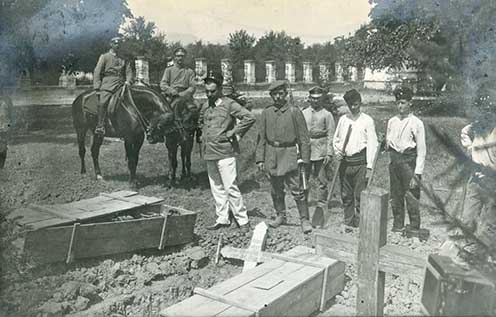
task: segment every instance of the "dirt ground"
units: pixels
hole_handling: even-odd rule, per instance
[[[157,315],[160,310],[190,296],[194,287],[207,288],[241,272],[240,264],[222,259],[218,266],[212,264],[219,232],[209,232],[204,228],[215,221],[214,204],[209,190],[205,167],[195,146],[192,160],[196,186],[189,188],[183,185],[170,189],[162,187],[167,171],[167,153],[164,144],[146,144],[142,147],[138,169],[139,194],[165,198],[165,203],[198,212],[194,242],[182,247],[169,248],[163,251],[147,250],[140,252],[79,261],[69,265],[62,264],[33,267],[17,262],[18,274],[10,267],[2,270],[2,284],[0,298],[0,315],[71,314],[92,316]],[[99,181],[94,179],[91,160],[88,152],[86,159],[89,174],[79,175],[79,160],[75,134],[69,130],[44,130],[19,132],[9,150],[6,168],[1,173],[0,195],[3,212],[32,203],[47,205],[94,197],[100,193],[127,189],[127,165],[124,159],[123,141],[117,139],[106,140],[101,152],[101,165],[105,180]],[[254,161],[256,129],[252,128],[241,143],[242,154],[239,159],[240,188],[248,208],[252,226],[271,217],[273,212],[268,184],[264,177],[257,173]],[[415,315],[420,313],[420,285],[408,282],[400,277],[387,275],[386,279],[385,314],[390,315]],[[388,243],[402,245],[426,254],[436,252],[446,237],[446,227],[441,216],[426,206],[422,211],[423,226],[430,230],[430,239],[425,242],[389,233]],[[272,252],[281,252],[298,245],[312,246],[311,237],[302,235],[293,199],[287,198],[290,225],[269,230],[265,249]],[[423,181],[437,188],[450,188],[450,182],[456,174],[456,169],[440,177],[453,160],[428,133],[429,152]],[[345,289],[322,316],[353,314],[356,300],[355,268],[347,265]],[[455,139],[465,122],[459,118],[425,118],[425,123],[435,123]],[[376,105],[362,109],[377,119],[377,129],[383,132],[391,109],[389,105]],[[252,233],[241,236],[236,228],[223,229],[225,244],[237,247],[247,247]],[[374,185],[388,189],[387,158],[384,154],[379,159]],[[328,230],[342,233],[342,210],[337,206],[332,212]],[[4,254],[11,255],[12,250],[4,249]],[[315,206],[312,191],[310,205]],[[455,198],[449,208],[454,208]]]

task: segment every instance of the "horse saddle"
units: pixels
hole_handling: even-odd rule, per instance
[[[82,101],[83,107],[83,111],[90,114],[97,115],[97,110],[99,99],[98,91],[95,90],[84,96]],[[107,117],[110,117],[114,113],[117,108],[119,99],[120,90],[113,93],[108,103],[107,112]]]

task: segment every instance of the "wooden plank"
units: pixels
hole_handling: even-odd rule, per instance
[[[386,245],[381,248],[380,253],[379,266],[382,271],[393,274],[406,277],[419,283],[423,281],[428,255],[413,251],[405,247],[392,245]]]
[[[235,299],[224,297],[226,296],[219,295],[207,290],[197,287],[194,289],[194,293],[204,297],[206,297],[215,301],[227,304],[229,305],[256,313],[259,309],[256,307],[252,307],[247,303],[240,302]]]
[[[360,217],[360,237],[358,245],[358,260],[357,265],[358,277],[357,282],[358,286],[357,297],[357,314],[363,316],[383,316],[385,273],[379,270],[379,256],[380,248],[386,244],[387,232],[387,222],[388,192],[380,188],[373,187],[369,187],[361,192],[361,202],[362,208]]]
[[[263,249],[265,242],[266,233],[268,228],[265,222],[260,222],[262,223],[257,224],[254,230],[250,244],[248,248],[243,267],[243,273],[255,267],[260,262],[261,258],[261,253]]]
[[[314,230],[314,243],[317,254],[326,256],[350,264],[356,264],[357,260],[358,240],[355,238],[348,235],[344,235],[333,233],[328,231],[320,230]]]
[[[34,204],[30,204],[29,207],[30,208],[41,212],[50,214],[57,217],[64,219],[75,220],[75,218],[67,214],[67,211],[62,207],[58,205],[45,206]]]
[[[250,303],[249,309],[257,308],[259,316],[307,316],[319,309],[325,269],[282,260],[274,259],[219,284],[213,287],[209,291],[225,298],[227,302],[231,300],[241,303]],[[205,302],[205,298],[195,295],[160,312],[162,316],[253,316],[253,312],[230,306],[226,308],[215,301]],[[344,263],[314,254],[312,249],[306,248],[303,254],[300,249],[297,255],[301,262],[310,263],[330,263],[327,270],[329,283],[325,293],[327,300],[339,293],[344,288]],[[290,257],[286,254],[283,258]]]
[[[77,232],[77,238],[73,246],[73,259],[79,259],[133,251],[142,249],[158,247],[163,224],[163,217],[150,218],[124,221],[80,225]],[[24,249],[25,253],[35,258],[40,262],[45,263],[64,261],[67,256],[67,248],[72,232],[72,226],[40,229],[26,234]],[[196,214],[176,216],[169,216],[167,223],[169,228],[165,237],[164,245],[169,246],[187,243],[193,239]]]

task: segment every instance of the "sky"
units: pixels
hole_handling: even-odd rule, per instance
[[[134,16],[144,16],[145,20],[155,22],[158,31],[166,34],[169,41],[181,40],[184,44],[198,40],[213,43],[227,43],[229,33],[237,30],[244,29],[258,38],[270,30],[279,31],[284,31],[292,36],[299,36],[306,45],[331,41],[337,36],[347,36],[355,31],[359,26],[368,22],[368,14],[371,8],[367,0],[128,0],[128,4]]]

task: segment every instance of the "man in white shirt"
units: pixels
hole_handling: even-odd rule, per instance
[[[311,174],[316,181],[318,186],[318,195],[317,199],[320,207],[323,208],[327,197],[327,184],[326,173],[321,173],[321,169],[325,170],[332,160],[333,151],[332,142],[335,128],[335,124],[333,116],[329,111],[325,110],[323,106],[325,89],[318,87],[314,87],[309,90],[309,101],[311,106],[306,108],[302,112],[304,116],[310,137],[310,162],[307,166],[306,176],[309,178]]]
[[[351,114],[343,115],[339,120],[333,140],[334,146],[334,151],[336,159],[342,161],[340,166],[339,173],[341,188],[341,194],[344,210],[344,224],[347,226],[358,227],[359,223],[360,201],[361,191],[365,188],[372,169],[375,155],[378,149],[378,142],[373,119],[369,116],[361,111],[361,95],[357,90],[353,89],[346,92],[343,98],[346,102],[350,110]],[[348,139],[347,137],[349,129],[351,129]]]
[[[477,116],[472,123],[463,128],[461,132],[461,142],[463,146],[467,148],[473,164],[473,172],[468,182],[461,222],[465,225],[465,229],[474,233],[481,242],[487,247],[494,249],[494,245],[496,240],[496,199],[494,194],[496,189],[496,91],[479,91],[475,105]]]
[[[390,163],[389,167],[391,203],[394,220],[392,230],[394,232],[402,232],[405,228],[404,224],[405,212],[405,202],[408,213],[410,222],[408,230],[413,236],[417,236],[420,229],[420,214],[419,210],[420,188],[420,183],[425,163],[426,151],[425,131],[423,122],[413,114],[411,109],[413,92],[410,88],[401,86],[394,89],[394,94],[398,111],[397,115],[388,120],[386,135],[386,148],[390,154]]]

